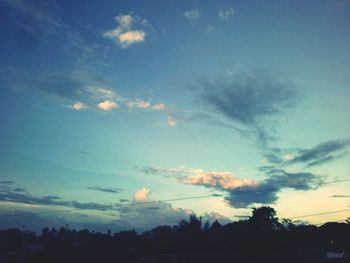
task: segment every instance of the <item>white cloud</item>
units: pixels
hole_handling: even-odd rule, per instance
[[[138,29],[134,29],[132,28],[134,25],[140,27],[150,26],[148,21],[144,19],[140,19],[138,16],[134,15],[134,17],[131,13],[127,15],[119,15],[115,18],[118,24],[117,28],[110,30],[103,33],[103,36],[115,40],[119,44],[121,48],[126,48],[135,43],[140,43],[145,41],[146,33],[144,30]]]
[[[76,103],[72,103],[74,104],[67,106],[72,109],[76,110],[80,111],[78,110],[82,110],[88,107],[83,103],[81,102],[74,102]]]
[[[87,93],[91,94],[91,97],[94,99],[111,99],[116,96],[113,90],[112,90],[108,88],[97,86],[87,86],[85,90],[86,90]]]
[[[99,109],[107,111],[118,108],[119,106],[116,102],[107,100],[104,101],[99,103],[98,106]]]
[[[122,46],[127,47],[132,44],[134,43],[143,42],[145,39],[145,32],[137,30],[135,31],[130,31],[123,33],[118,36],[119,40]]]
[[[295,157],[293,154],[287,154],[283,156],[282,159],[286,161],[290,161],[296,158]]]
[[[134,195],[134,200],[136,203],[145,202],[149,201],[149,197],[151,190],[147,188],[141,188],[137,190]]]
[[[167,119],[167,122],[168,126],[173,127],[174,127],[178,124],[177,123],[176,119],[172,116],[169,115]]]
[[[220,172],[218,171],[206,172],[200,169],[190,171],[190,175],[180,180],[187,184],[202,185],[208,187],[216,187],[229,190],[241,187],[248,186],[256,185],[257,183],[256,181],[248,179],[242,179],[238,178],[231,172]]]
[[[199,19],[199,18],[201,14],[200,10],[198,9],[194,9],[192,10],[186,11],[184,14],[185,17],[190,20],[194,20]]]
[[[126,106],[130,109],[135,109],[152,110],[159,111],[164,110],[166,109],[166,105],[163,103],[153,104],[149,101],[147,101],[140,99],[136,99],[132,100],[129,100],[126,102]]]
[[[196,213],[193,210],[173,207],[171,204],[162,202],[157,202],[151,199],[150,196],[151,190],[147,188],[142,188],[137,190],[134,196],[134,201],[137,203],[141,203],[149,201],[153,203],[140,204],[138,205],[121,207],[118,209],[120,213],[120,219],[124,222],[128,222],[132,227],[136,229],[149,230],[157,226],[164,225],[175,225],[179,223],[182,219],[188,220],[189,216]],[[222,223],[228,223],[230,220],[223,216],[214,212],[203,214],[203,219],[204,223],[207,219],[211,223],[217,220]]]
[[[115,18],[120,24],[122,27],[129,28],[131,27],[131,24],[133,19],[131,15],[131,14],[127,15],[120,15]]]
[[[163,110],[167,107],[166,106],[164,103],[160,103],[158,104],[154,104],[152,107],[153,110]]]
[[[231,8],[229,8],[225,10],[221,10],[219,11],[218,16],[219,16],[221,20],[227,20],[232,17],[234,16],[234,10],[231,6]]]
[[[137,108],[146,109],[151,107],[151,103],[149,101],[145,101],[140,99],[137,99],[133,101],[129,101],[127,104],[128,108],[133,109],[133,108]]]

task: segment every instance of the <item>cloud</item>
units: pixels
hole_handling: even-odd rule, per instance
[[[200,10],[198,9],[191,9],[193,10],[186,11],[184,14],[185,17],[190,20],[195,20],[199,19],[199,18],[201,14]]]
[[[0,184],[7,185],[15,183],[13,182],[15,181],[7,180],[2,180],[1,182],[0,180]]]
[[[126,106],[130,109],[139,109],[148,110],[161,111],[166,110],[166,106],[164,103],[152,104],[151,101],[147,101],[140,99],[127,99],[125,100]]]
[[[134,200],[136,203],[140,203],[149,201],[149,197],[150,193],[151,190],[147,188],[141,188],[137,190],[134,195]]]
[[[208,221],[210,223],[208,224],[212,224],[216,221],[217,221],[222,225],[229,224],[227,223],[232,223],[232,220],[218,213],[214,212],[207,212],[202,215],[201,214],[202,220],[202,222],[204,222]]]
[[[127,105],[130,109],[137,108],[146,109],[151,107],[151,103],[149,101],[145,101],[140,99],[137,99],[133,101],[129,101],[127,104]]]
[[[336,198],[350,198],[350,195],[346,195],[334,194],[336,195],[332,195],[329,197]]]
[[[339,140],[332,140],[322,143],[321,143],[310,149],[303,149],[298,151],[292,160],[289,161],[292,163],[306,163],[309,167],[323,164],[334,160],[340,158],[348,153],[343,150],[350,145],[350,140],[343,140],[337,139]],[[343,151],[339,154],[333,154],[338,152]]]
[[[37,79],[27,79],[27,88],[32,89],[43,91],[50,95],[52,95],[71,100],[79,101],[83,103],[88,100],[91,100],[95,98],[94,96],[99,95],[98,90],[94,87],[102,85],[102,79],[97,75],[88,71],[82,70],[74,70],[70,71],[53,71],[44,73]]]
[[[87,187],[87,189],[95,191],[99,191],[109,193],[113,193],[117,194],[123,191],[123,189],[122,188],[112,187],[106,187],[94,186],[90,186],[92,187]]]
[[[91,202],[65,201],[58,196],[47,196],[39,197],[28,194],[17,194],[10,191],[0,191],[0,213],[7,214],[10,209],[13,211],[10,213],[17,216],[0,217],[0,222],[2,227],[8,226],[8,227],[21,225],[25,224],[28,229],[41,230],[44,226],[55,227],[64,225],[68,221],[70,226],[79,229],[87,228],[101,231],[112,230],[116,231],[130,229],[134,229],[140,232],[147,230],[160,225],[174,225],[179,223],[183,219],[188,219],[190,215],[195,213],[192,210],[179,208],[175,208],[170,204],[153,201],[150,197],[151,190],[147,188],[142,188],[135,191],[134,203],[130,204],[103,204]],[[227,218],[217,213],[207,213],[202,216],[204,220],[208,219],[211,222],[217,220],[222,223],[229,222]],[[63,206],[78,209],[77,212],[61,213],[59,218],[54,212],[58,209],[52,208],[56,206]],[[90,212],[83,210],[93,210],[103,212],[103,218],[94,214],[81,214]],[[43,212],[44,216],[39,216],[31,212],[33,208],[31,205],[41,205],[35,208],[37,212]],[[120,202],[129,202],[125,199],[121,199]],[[149,200],[150,203],[143,204]],[[109,214],[108,218],[104,217]]]
[[[71,207],[84,210],[84,209],[93,210],[104,211],[115,210],[115,208],[119,205],[117,204],[103,204],[92,202],[86,202],[70,201],[69,204]]]
[[[236,208],[245,208],[255,204],[274,204],[278,199],[277,195],[281,190],[286,189],[302,190],[305,191],[315,189],[322,185],[323,181],[319,176],[312,173],[302,172],[287,172],[281,169],[278,169],[271,167],[262,168],[268,177],[254,185],[246,187],[241,187],[228,191],[228,195],[225,198],[229,205]]]
[[[127,47],[133,43],[142,42],[145,40],[145,32],[141,31],[127,31],[129,32],[122,33],[117,37],[119,37],[119,41],[123,47]]]
[[[45,196],[34,196],[27,192],[22,194],[22,191],[19,191],[7,189],[5,190],[0,190],[0,201],[4,201],[13,202],[21,204],[29,204],[49,206],[64,206],[79,209],[89,209],[103,211],[114,210],[119,204],[103,204],[91,202],[87,202],[71,201],[62,200],[61,197],[53,195]]]
[[[188,174],[190,169],[189,169],[185,167],[174,168],[170,168],[154,167],[147,166],[145,167],[136,167],[138,170],[146,174],[152,174],[161,175],[166,177],[181,176],[184,174]]]
[[[225,10],[220,10],[218,14],[219,18],[222,20],[227,20],[234,16],[234,9],[231,7]]]
[[[39,2],[32,2],[21,0],[3,0],[0,2],[6,6],[10,11],[8,14],[27,37],[31,37],[33,41],[34,40],[39,40],[54,32],[58,29],[64,28],[64,26],[56,15],[49,9],[47,5]]]
[[[0,68],[0,80],[2,80],[4,85],[19,91],[34,91],[38,94],[48,95],[60,101],[66,101],[65,105],[70,109],[78,111],[86,109],[91,109],[110,110],[118,108],[133,110],[154,111],[163,111],[167,110],[167,105],[161,102],[153,103],[151,99],[129,98],[122,95],[115,89],[104,85],[103,79],[99,76],[90,71],[83,70],[61,71],[52,71],[44,72],[38,76],[34,76],[25,72],[22,72],[12,68]]]
[[[83,92],[85,92],[87,96],[96,101],[99,100],[110,99],[114,99],[119,102],[120,101],[124,101],[125,99],[110,88],[105,87],[100,85],[86,85]]]
[[[189,216],[195,213],[191,209],[174,208],[170,203],[163,203],[152,200],[150,197],[151,190],[148,188],[141,188],[136,191],[134,198],[135,204],[131,206],[128,206],[117,208],[120,213],[120,220],[128,222],[132,226],[138,230],[149,230],[157,226],[166,225],[176,225],[183,219],[187,220]],[[229,219],[217,213],[205,213],[203,216],[203,220],[207,219],[211,222],[217,220],[222,223],[229,222]],[[151,202],[153,203],[141,204],[143,202]]]
[[[151,108],[154,110],[161,111],[159,110],[164,110],[166,107],[167,106],[163,103],[158,103],[160,104],[154,104]]]
[[[267,149],[263,154],[266,158],[266,161],[276,164],[285,165],[283,166],[294,164],[304,164],[306,168],[321,165],[338,159],[348,154],[348,152],[346,149],[350,144],[350,140],[340,139],[336,139],[334,140],[330,140],[326,142],[321,143],[309,149],[293,148],[286,149],[272,148]]]
[[[287,108],[294,104],[296,99],[296,95],[289,85],[280,82],[269,76],[260,74],[254,75],[237,75],[232,78],[226,77],[221,77],[211,81],[205,80],[197,84],[201,91],[200,97],[203,101],[228,118],[235,121],[248,126],[257,125],[267,118],[282,112]]]
[[[107,31],[103,33],[103,37],[109,38],[115,40],[118,45],[122,48],[126,48],[134,44],[144,42],[146,37],[146,33],[144,30],[145,27],[149,26],[148,21],[130,13],[126,15],[121,14],[115,17],[115,19],[118,24],[114,29]],[[132,29],[133,26],[141,27],[142,29]]]
[[[116,102],[108,100],[104,100],[106,101],[103,101],[98,104],[98,108],[102,110],[107,111],[115,109],[119,107],[119,106]]]
[[[189,218],[189,215],[194,214],[193,210],[178,208],[173,208],[171,204],[167,203],[159,203],[155,204],[146,204],[127,207],[119,209],[120,215],[121,220],[128,222],[132,227],[138,230],[148,230],[160,225],[175,225],[179,223],[183,219]]]
[[[210,188],[231,189],[248,186],[256,185],[256,181],[247,179],[240,179],[236,177],[233,173],[229,172],[218,172],[220,171],[205,172],[200,169],[195,169],[197,170],[192,170],[190,175],[186,176],[186,178],[181,181],[187,184],[200,185]]]
[[[52,53],[63,54],[69,52],[69,56],[73,63],[85,68],[91,65],[100,65],[105,64],[102,54],[95,55],[98,50],[96,43],[86,41],[82,38],[82,34],[74,29],[69,25],[64,23],[58,14],[60,10],[59,3],[51,0],[47,1],[4,0],[3,0],[0,3],[7,9],[5,18],[9,17],[16,27],[11,37],[15,37],[17,42],[24,43],[22,52],[28,48],[35,47],[39,44],[49,46],[51,51],[52,48],[57,49]],[[36,60],[40,64],[40,57]],[[18,51],[13,53],[18,55]]]
[[[26,189],[21,187],[16,187],[18,188],[14,188],[13,191],[18,192],[27,192],[27,190]]]
[[[169,115],[167,118],[167,122],[168,126],[173,127],[175,127],[177,125],[177,121],[174,117]]]
[[[295,157],[293,154],[288,153],[283,156],[282,157],[283,160],[286,161],[291,161],[296,158]]]
[[[80,102],[76,102],[68,106],[69,108],[79,111],[87,108],[87,107],[84,103]]]
[[[185,124],[198,121],[205,121],[210,122],[213,118],[209,115],[204,113],[188,111],[186,110],[182,110],[171,108],[166,107],[165,109],[167,113],[167,120],[165,124],[171,127],[174,127],[179,124]]]
[[[282,189],[307,190],[315,189],[322,185],[323,179],[314,174],[305,172],[289,172],[272,167],[262,167],[261,170],[267,175],[266,179],[259,181],[248,179],[243,179],[239,178],[231,172],[223,171],[220,172],[216,171],[207,172],[201,169],[185,168],[187,167],[173,168],[145,167],[138,170],[148,174],[153,174],[162,175],[166,177],[175,178],[181,183],[202,186],[210,189],[222,191],[227,194],[225,201],[231,206],[237,208],[245,208],[254,204],[270,204],[275,203],[278,199],[277,195]]]
[[[238,133],[243,136],[247,136],[247,132],[242,129],[237,127],[231,123],[229,123],[220,119],[215,116],[206,113],[187,110],[184,110],[172,108],[164,104],[164,109],[167,114],[167,119],[162,121],[158,122],[159,125],[172,127],[188,125],[196,122],[205,123],[209,125],[222,128],[226,128]]]
[[[242,74],[238,74],[224,75],[212,80],[203,79],[195,84],[195,88],[199,91],[199,100],[206,106],[212,109],[237,125],[239,125],[245,129],[245,136],[254,138],[261,146],[266,146],[269,141],[275,140],[274,133],[274,126],[277,122],[278,115],[284,114],[296,104],[298,96],[295,90],[291,85],[280,81],[272,77],[262,73]]]
[[[19,216],[13,216],[9,217],[5,216],[0,216],[0,229],[18,228],[19,229],[23,227],[35,231],[40,231],[44,228],[42,227],[51,226],[60,227],[65,225],[65,221],[62,220],[58,223],[55,219],[55,222],[46,218],[42,216],[37,215],[34,213],[29,212],[25,211],[25,213],[24,213]]]

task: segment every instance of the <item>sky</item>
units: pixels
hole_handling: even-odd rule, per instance
[[[0,0],[0,228],[21,227],[32,229],[68,224],[75,228],[124,230],[133,228],[140,231],[164,224],[174,225],[194,212],[211,221],[226,223],[248,217],[253,207],[267,205],[275,208],[280,218],[290,218],[317,213],[350,209],[350,157],[350,0],[290,1],[186,1],[111,1]],[[347,219],[349,211],[335,213],[298,219],[294,222],[320,223]]]

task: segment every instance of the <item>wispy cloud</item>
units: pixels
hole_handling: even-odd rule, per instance
[[[279,114],[284,113],[295,105],[298,97],[296,92],[291,85],[278,80],[266,74],[260,73],[243,74],[239,73],[230,75],[223,75],[213,80],[203,79],[195,84],[196,88],[200,91],[199,98],[203,104],[213,109],[224,116],[227,120],[232,121],[246,129],[246,134],[249,134],[259,141],[262,145],[266,145],[268,141],[273,140],[274,136],[269,130],[273,130],[271,127],[275,125]]]
[[[135,108],[146,109],[150,108],[151,107],[151,103],[149,101],[145,101],[140,99],[138,99],[131,101],[127,102],[127,106],[131,109]]]
[[[123,192],[123,189],[121,188],[113,187],[109,187],[93,186],[89,186],[91,187],[87,187],[87,189],[95,191],[105,192],[108,193],[112,193],[117,194]]]
[[[334,161],[345,156],[349,152],[346,150],[350,145],[350,140],[340,139],[335,139],[324,142],[317,145],[308,149],[296,148],[285,148],[287,149],[273,148],[267,149],[263,154],[268,162],[285,166],[288,165],[301,164],[308,168],[309,167],[317,166]]]
[[[307,166],[314,166],[323,164],[339,158],[345,155],[347,152],[343,150],[350,145],[350,140],[341,140],[333,140],[321,143],[310,149],[305,149],[299,150],[297,154],[289,161],[292,163],[296,163],[298,162],[307,164]],[[341,153],[338,152],[342,151]],[[338,153],[340,154],[334,154]]]
[[[59,49],[59,53],[63,52],[65,54],[69,51],[69,55],[76,67],[88,67],[92,65],[104,65],[105,63],[102,54],[96,55],[98,52],[96,43],[86,41],[79,32],[69,25],[63,22],[58,13],[60,9],[60,3],[53,1],[36,1],[14,0],[2,0],[1,2],[7,9],[6,14],[17,27],[19,34],[14,34],[14,37],[19,37],[18,41],[23,41],[23,36],[27,40],[26,45],[28,47],[40,45],[44,45]],[[58,39],[59,41],[59,45],[57,45]]]
[[[230,8],[224,9],[219,11],[218,14],[219,18],[222,20],[227,20],[233,17],[234,15],[234,10],[231,6]]]
[[[6,6],[11,11],[8,13],[15,22],[19,28],[21,28],[26,35],[31,37],[36,40],[39,40],[45,37],[49,34],[55,33],[57,29],[61,29],[65,27],[60,20],[48,6],[42,3],[38,2],[32,2],[21,0],[3,0],[0,2]]]
[[[144,19],[142,19],[138,16],[132,13],[126,14],[128,15],[121,14],[115,17],[116,22],[118,23],[117,27],[103,33],[103,37],[109,38],[115,40],[118,45],[122,48],[126,48],[134,44],[144,42],[146,37],[146,32],[144,31],[146,27],[150,25],[148,21]],[[139,29],[134,29],[135,26]]]
[[[150,99],[147,100],[139,98],[129,98],[122,95],[113,88],[104,85],[102,78],[90,71],[83,70],[61,71],[51,71],[42,73],[39,77],[35,77],[29,74],[9,68],[0,69],[0,79],[7,85],[19,91],[28,90],[58,98],[59,102],[63,99],[67,102],[65,106],[73,110],[80,111],[86,109],[97,109],[105,111],[121,108],[121,109],[151,111],[163,111],[167,110],[167,105],[162,102],[154,102]]]
[[[1,182],[0,180],[0,184],[6,185],[10,185],[14,183],[14,181],[8,180],[2,180]]]
[[[336,194],[335,195],[331,195],[330,197],[335,198],[350,198],[350,195],[346,195]]]
[[[44,196],[34,196],[27,192],[22,191],[18,191],[18,189],[10,190],[12,189],[0,189],[0,201],[5,201],[17,203],[22,204],[29,204],[47,206],[62,206],[74,208],[79,209],[89,209],[93,210],[104,211],[115,210],[118,205],[117,203],[113,204],[104,204],[92,202],[80,202],[75,200],[73,201],[62,200],[62,198],[58,196],[54,195]]]
[[[196,20],[200,18],[201,13],[199,9],[191,9],[193,10],[186,11],[184,14],[185,17],[190,20]]]
[[[150,107],[154,110],[160,111],[161,110],[165,110],[166,109],[166,105],[163,103],[157,103],[159,104],[155,104]]]
[[[282,83],[271,77],[263,74],[254,74],[252,75],[238,75],[231,77],[220,77],[214,80],[204,80],[197,84],[201,91],[201,99],[219,112],[223,114],[230,119],[249,126],[256,125],[265,120],[269,117],[282,112],[285,108],[291,106],[295,101],[296,95],[289,85]]]

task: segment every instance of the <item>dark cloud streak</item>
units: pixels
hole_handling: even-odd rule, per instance
[[[5,185],[13,184],[14,182],[15,181],[6,180],[2,180],[1,182],[0,180],[0,184]]]
[[[350,198],[350,195],[346,195],[334,194],[336,195],[332,195],[329,197],[336,198]]]
[[[281,81],[271,76],[262,73],[240,74],[237,73],[230,76],[224,74],[213,80],[209,80],[205,79],[197,83],[194,88],[199,91],[199,100],[208,107],[213,109],[230,121],[232,121],[240,128],[234,128],[245,137],[255,140],[259,147],[266,148],[269,143],[276,140],[275,131],[275,127],[278,122],[278,116],[293,108],[297,101],[299,96],[294,87],[290,84]]]
[[[98,203],[90,202],[85,203],[76,201],[65,201],[61,199],[61,197],[53,195],[39,197],[30,195],[29,193],[20,193],[13,191],[6,190],[6,191],[2,190],[4,191],[0,191],[0,201],[6,201],[19,203],[24,204],[29,204],[53,206],[63,206],[70,207],[78,209],[90,209],[94,210],[105,211],[112,210],[116,208],[118,204],[102,204]]]
[[[332,155],[333,153],[341,151],[350,145],[350,140],[343,140],[339,139],[337,140],[332,140],[319,144],[313,148],[309,149],[300,150],[294,159],[289,162],[294,163],[307,163],[307,166],[314,166],[323,164],[334,160],[340,158],[348,152],[344,151],[337,155]]]
[[[214,107],[217,111],[223,114],[228,118],[248,126],[254,126],[261,122],[265,118],[280,113],[286,108],[292,106],[295,102],[297,96],[290,86],[278,81],[273,78],[263,74],[242,75],[236,75],[232,78],[221,77],[213,81],[203,81],[199,84],[201,91],[200,98],[210,106]]]
[[[123,191],[123,189],[122,188],[110,187],[106,187],[94,186],[90,186],[92,187],[87,187],[87,189],[95,191],[105,192],[108,193],[112,193],[117,194]]]

